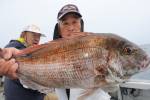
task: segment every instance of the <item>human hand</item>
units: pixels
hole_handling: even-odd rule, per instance
[[[1,50],[2,54],[1,53],[2,57],[2,58],[7,59],[9,59],[13,56],[18,55],[16,54],[20,52],[21,51],[15,48],[11,47],[9,48],[5,48]]]
[[[7,76],[12,79],[16,79],[17,77],[16,70],[17,72],[18,66],[18,65],[15,61],[15,59],[11,59],[7,61],[3,59],[0,59],[0,75],[4,75]]]
[[[0,57],[1,55],[0,62],[0,75],[4,75],[7,76],[12,79],[16,79],[17,77],[17,76],[16,72],[18,68],[18,64],[14,61],[16,60],[12,58],[13,59],[10,59],[11,57],[16,55],[16,54],[20,52],[20,50],[13,48],[3,48],[5,49],[1,49],[0,52]],[[8,60],[9,59],[11,60]]]

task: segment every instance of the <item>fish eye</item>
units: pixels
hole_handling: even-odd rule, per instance
[[[130,55],[132,54],[132,52],[131,48],[127,47],[125,47],[123,51],[125,54]]]

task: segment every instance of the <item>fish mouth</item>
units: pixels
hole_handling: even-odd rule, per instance
[[[146,56],[145,56],[143,61],[141,65],[141,68],[143,69],[147,68],[145,69],[150,68],[150,57]]]

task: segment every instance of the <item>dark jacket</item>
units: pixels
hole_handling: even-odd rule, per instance
[[[44,100],[44,94],[42,94],[37,91],[29,89],[24,88],[19,81],[20,80],[12,80],[7,77],[5,77],[4,86],[4,90],[5,100]],[[14,47],[18,49],[21,49],[26,48],[22,43],[16,40],[11,40],[8,45],[5,46],[8,47]]]

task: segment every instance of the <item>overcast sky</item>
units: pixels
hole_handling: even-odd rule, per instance
[[[131,41],[139,45],[144,44],[150,44],[150,0],[0,0],[0,47],[4,47],[9,41],[9,40],[18,38],[21,32],[25,26],[30,24],[34,24],[38,25],[41,29],[42,32],[47,35],[47,37],[41,39],[41,43],[48,41],[52,39],[53,31],[55,24],[57,21],[56,17],[58,12],[62,6],[69,3],[77,5],[83,17],[85,24],[85,31],[100,33],[114,33],[126,38]]]

